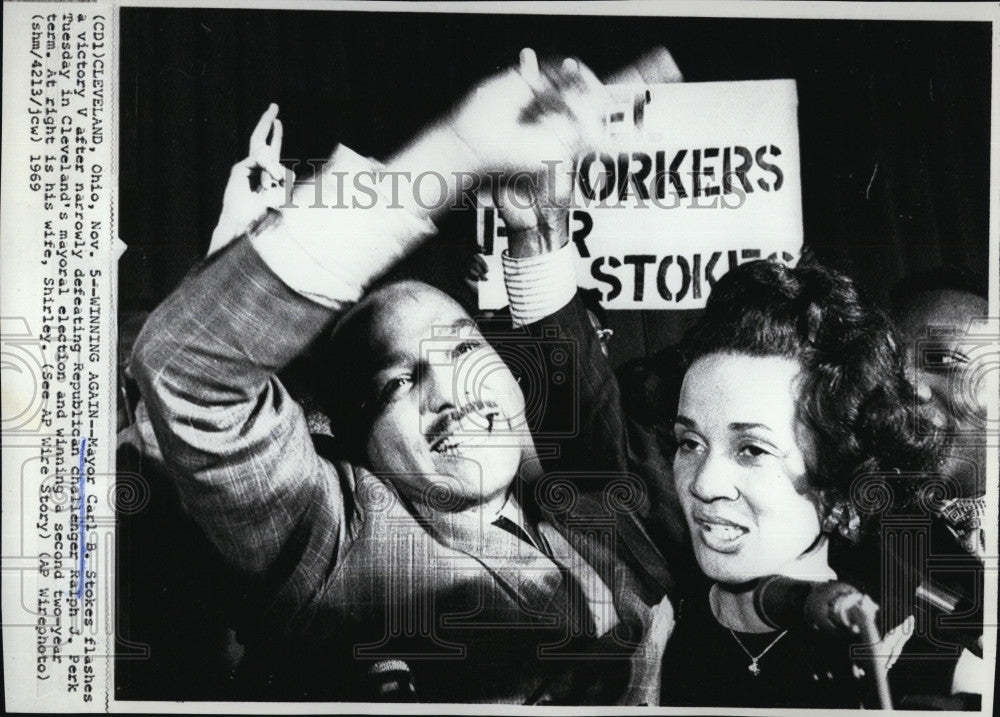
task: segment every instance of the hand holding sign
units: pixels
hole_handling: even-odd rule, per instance
[[[480,172],[495,170],[506,172],[533,171],[542,159],[572,157],[599,147],[603,139],[602,120],[609,99],[603,87],[590,70],[577,61],[568,59],[559,64],[545,64],[540,67],[533,51],[526,49],[521,52],[519,66],[486,80],[470,93],[452,114],[446,124],[464,143],[475,159],[475,169]]]
[[[573,164],[552,162],[547,171],[533,174],[519,174],[499,187],[494,187],[493,199],[498,211],[506,226],[509,245],[508,250],[511,257],[520,258],[547,253],[564,246],[568,238],[568,206],[572,196],[573,183],[571,174],[568,170]]]
[[[506,227],[509,256],[519,258],[546,253],[562,247],[568,241],[569,207],[572,201],[574,180],[573,167],[573,155],[568,152],[560,157],[542,157],[538,158],[545,167],[533,172],[520,172],[498,187],[493,186],[493,201]],[[660,45],[609,77],[607,83],[663,83],[683,81],[683,76],[669,52]],[[520,73],[540,96],[546,90],[533,52],[522,51]],[[559,71],[571,74],[580,70],[576,60],[566,59]],[[485,278],[487,271],[479,271],[478,279]],[[548,74],[553,74],[553,65],[547,65]]]

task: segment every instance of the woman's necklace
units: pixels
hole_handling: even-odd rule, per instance
[[[748,670],[756,677],[760,674],[759,660],[779,641],[787,634],[788,630],[782,632],[756,656],[751,653],[732,629],[728,628],[731,634],[741,648],[752,661],[748,666]]]

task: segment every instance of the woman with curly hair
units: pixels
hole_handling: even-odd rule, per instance
[[[800,629],[777,629],[762,617],[753,597],[762,580],[777,575],[812,583],[847,582],[880,601],[892,599],[880,592],[879,514],[887,507],[872,500],[872,488],[902,501],[907,476],[922,475],[935,461],[939,439],[920,426],[890,322],[880,313],[863,305],[850,279],[820,266],[791,269],[775,262],[759,261],[732,270],[715,286],[700,322],[685,337],[682,356],[686,366],[675,423],[674,478],[698,564],[707,581],[688,591],[678,610],[677,625],[666,652],[661,703],[674,705],[856,708],[871,700],[871,683],[851,661],[847,639],[826,636],[805,622]],[[882,619],[894,621],[877,654],[888,662],[912,630],[912,618],[901,624],[883,602]],[[909,592],[919,578],[910,573],[903,590]]]

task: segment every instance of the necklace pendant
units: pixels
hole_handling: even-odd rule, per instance
[[[760,675],[760,670],[758,661],[780,641],[787,633],[787,629],[781,633],[765,648],[756,656],[750,652],[739,638],[734,630],[730,627],[729,630],[735,640],[746,655],[751,658],[751,663],[746,667],[755,677]]]

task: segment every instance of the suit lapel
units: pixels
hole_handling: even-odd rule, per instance
[[[501,587],[525,612],[526,624],[537,624],[539,617],[545,616],[544,622],[555,620],[565,609],[567,601],[559,566],[533,546],[504,529],[492,524],[478,511],[450,513],[423,512],[418,508],[427,529],[444,546],[467,555],[489,572]]]
[[[583,491],[578,494],[572,515],[568,516],[545,515],[566,536],[570,532],[580,533],[584,538],[574,542],[591,564],[597,567],[604,580],[611,586],[614,572],[623,554],[631,558],[630,562],[633,571],[655,584],[660,594],[673,594],[674,582],[667,568],[667,561],[634,514],[622,510],[610,511],[605,503],[602,494],[591,491]],[[603,533],[612,531],[613,540],[608,540]]]
[[[617,514],[616,519],[616,525],[618,532],[625,547],[632,555],[637,569],[641,567],[642,574],[653,581],[662,594],[674,596],[675,582],[667,567],[667,560],[656,546],[639,520],[634,516],[626,514]]]

